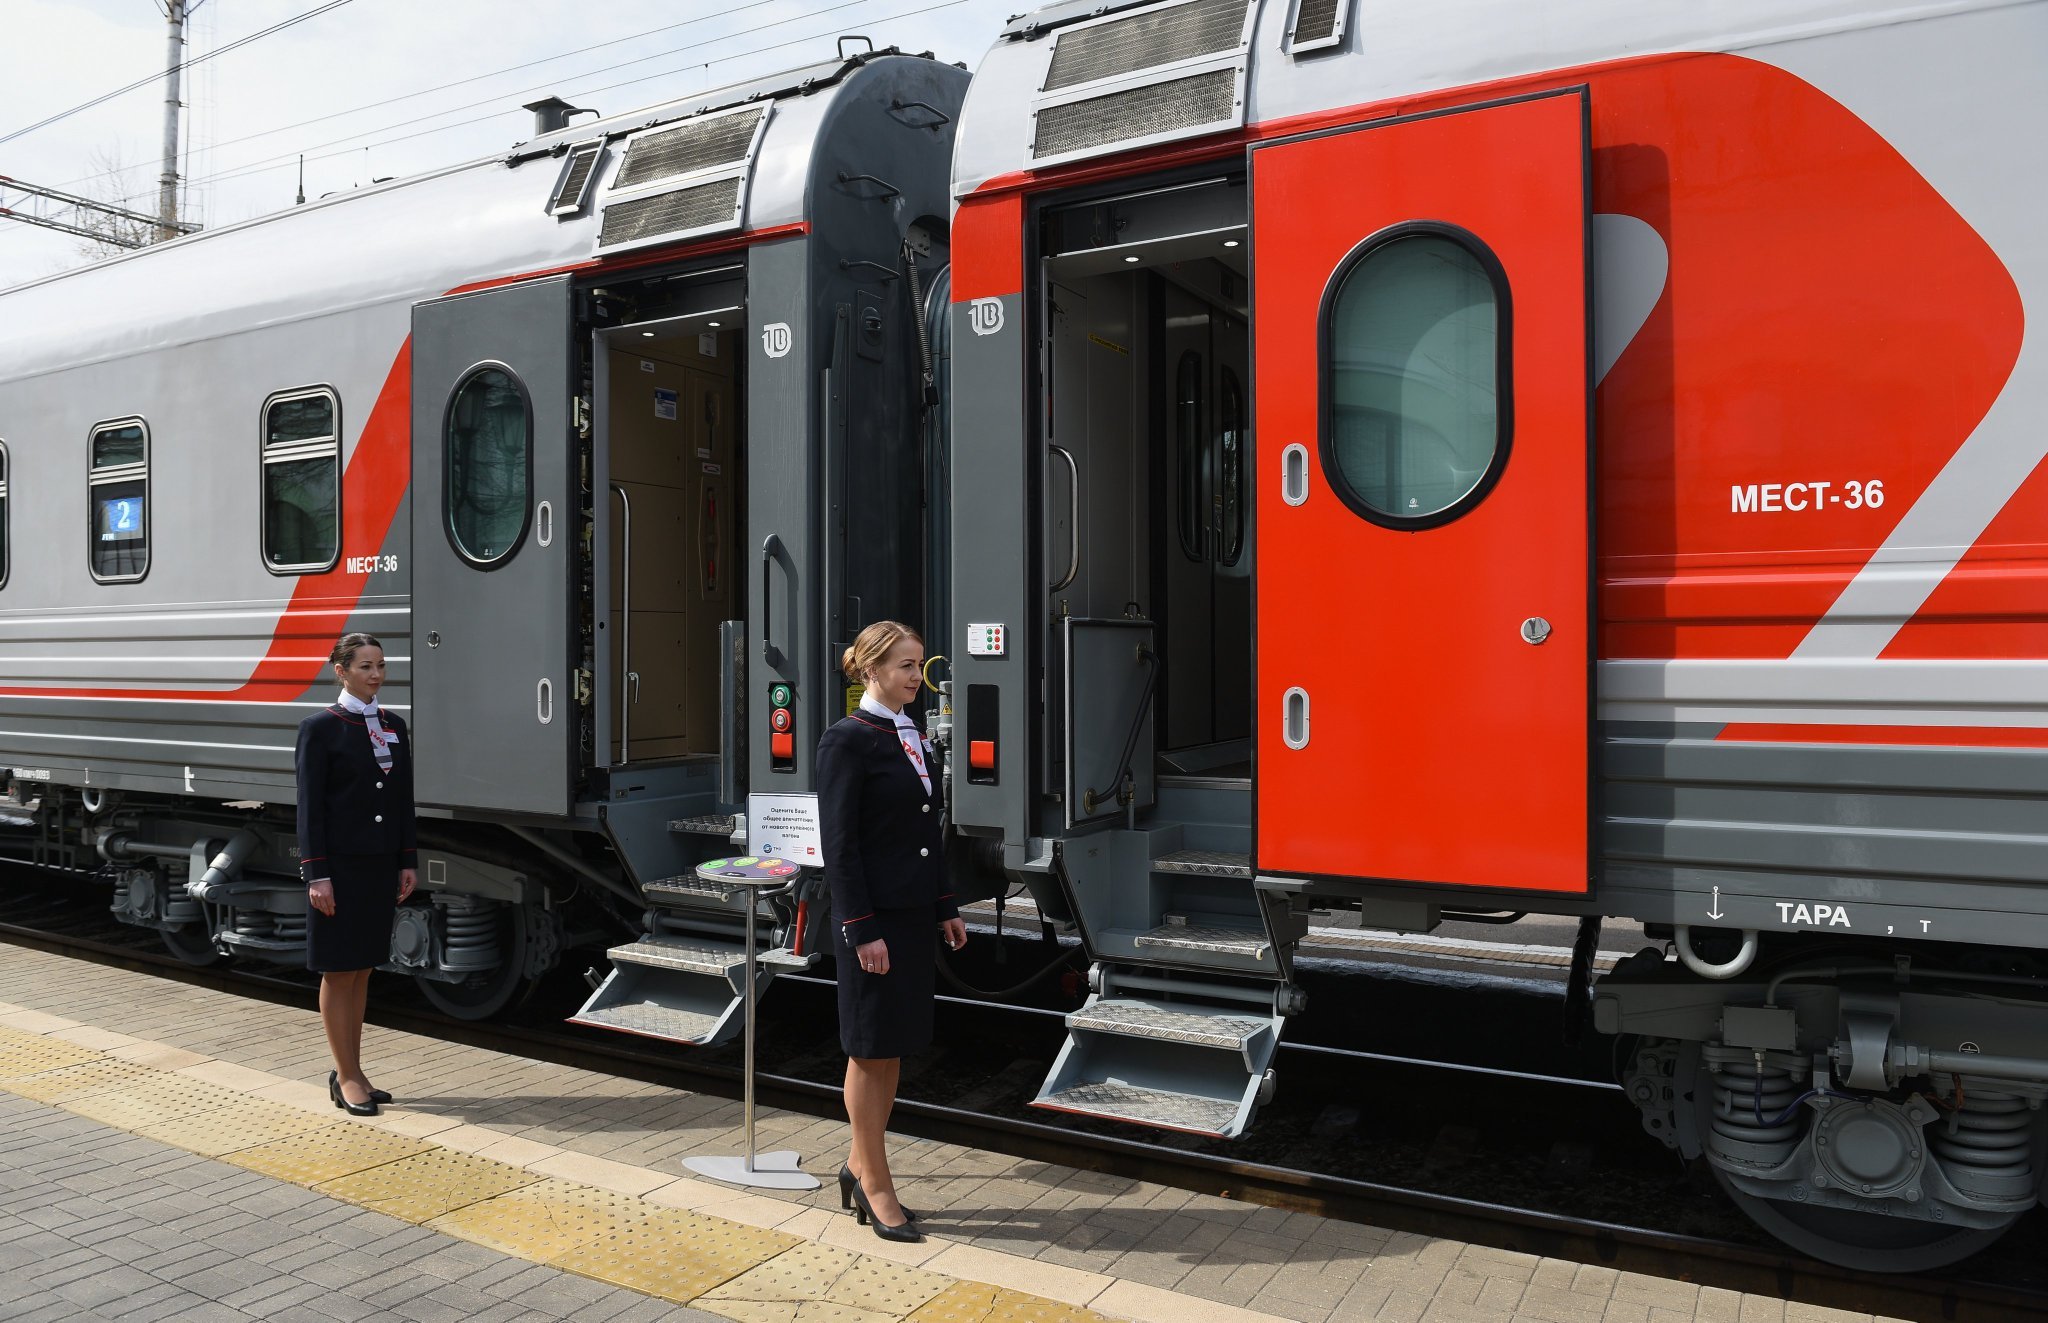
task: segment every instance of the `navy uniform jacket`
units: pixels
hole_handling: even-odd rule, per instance
[[[924,755],[933,788],[928,794],[902,746],[895,727],[866,712],[858,712],[827,729],[818,745],[816,771],[826,872],[834,914],[853,946],[877,939],[882,934],[870,920],[877,909],[901,910],[932,906],[934,923],[959,915],[942,863],[943,767],[935,748]]]
[[[417,868],[411,736],[403,721],[387,709],[379,709],[380,725],[397,736],[391,745],[393,764],[388,774],[378,766],[364,719],[336,704],[305,718],[299,726],[295,756],[297,784],[297,830],[303,881],[310,883],[330,876],[330,855],[398,854],[400,868]]]

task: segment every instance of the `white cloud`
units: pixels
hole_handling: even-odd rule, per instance
[[[951,0],[610,0],[605,5],[454,0],[354,0],[345,6],[207,62],[187,73],[191,204],[208,224],[227,223],[291,205],[297,185],[296,153],[304,152],[308,197],[496,152],[529,135],[531,120],[519,104],[550,92],[613,113],[831,57],[841,32],[975,66],[1009,16],[1030,0]],[[167,28],[151,0],[7,0],[9,37],[0,47],[0,136],[162,68]],[[94,151],[120,154],[137,210],[155,211],[163,102],[160,81],[0,147],[0,174],[88,193],[107,184],[83,179]],[[320,0],[205,0],[194,19],[195,55],[313,8]],[[69,237],[0,219],[0,288],[85,260]],[[417,97],[409,94],[532,61],[546,62]],[[662,27],[671,29],[573,57],[562,53]]]

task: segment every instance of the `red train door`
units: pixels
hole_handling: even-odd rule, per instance
[[[1256,438],[1257,866],[1264,872],[1558,892],[1588,889],[1590,700],[1588,155],[1585,90],[1571,90],[1276,142],[1251,150]]]

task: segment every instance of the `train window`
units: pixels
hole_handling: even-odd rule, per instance
[[[1322,462],[1333,488],[1349,507],[1368,520],[1392,527],[1425,527],[1453,520],[1484,498],[1506,460],[1509,442],[1508,299],[1501,266],[1475,237],[1448,226],[1429,223],[1397,227],[1355,250],[1333,278],[1324,313]]]
[[[340,441],[338,397],[327,387],[313,387],[278,393],[264,403],[261,461],[263,493],[261,513],[263,553],[266,567],[279,574],[329,570],[338,559],[340,518]]]
[[[1220,412],[1219,492],[1217,502],[1220,525],[1220,559],[1225,566],[1234,566],[1239,562],[1245,545],[1246,516],[1244,497],[1245,444],[1244,429],[1244,397],[1240,381],[1233,369],[1223,368],[1222,373]]]
[[[1203,450],[1201,432],[1201,408],[1204,371],[1201,355],[1189,349],[1181,355],[1177,366],[1174,398],[1178,525],[1179,545],[1189,560],[1202,560],[1204,515],[1201,476]]]
[[[482,364],[468,372],[454,390],[446,413],[444,493],[447,530],[456,551],[475,565],[488,568],[502,562],[516,550],[527,528],[531,482],[531,405],[523,383],[504,365]]]
[[[8,484],[9,455],[4,441],[0,441],[0,588],[5,586],[9,570],[8,559]]]
[[[137,417],[100,424],[92,430],[89,443],[88,500],[90,567],[94,578],[102,583],[141,580],[149,568],[148,474],[149,438],[147,424]]]

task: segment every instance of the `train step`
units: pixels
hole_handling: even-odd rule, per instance
[[[1271,952],[1271,944],[1262,928],[1185,915],[1167,914],[1160,926],[1136,935],[1133,940],[1135,947],[1159,951],[1201,952],[1242,956],[1263,961]]]
[[[714,1046],[734,1039],[744,1024],[745,951],[737,941],[659,933],[609,950],[612,971],[569,1022],[691,1045]],[[806,967],[808,959],[780,949],[758,953],[756,977],[758,992],[764,993],[779,969]]]
[[[647,882],[643,887],[643,893],[650,904],[666,907],[706,902],[725,904],[742,890],[732,885],[704,880],[692,874]]]
[[[1093,976],[1099,990],[1065,1020],[1068,1038],[1032,1105],[1042,1108],[1219,1137],[1233,1137],[1242,1132],[1272,1089],[1271,1065],[1281,1032],[1282,1008],[1294,1006],[1299,996],[1289,985],[1242,986],[1207,982],[1175,982],[1132,971],[1098,965]]]
[[[733,814],[712,814],[671,820],[668,824],[668,829],[671,833],[687,835],[713,836],[728,840],[738,828],[738,818]]]
[[[1152,868],[1155,872],[1251,879],[1252,871],[1249,854],[1224,851],[1189,849],[1179,849],[1162,854],[1152,861]]]

